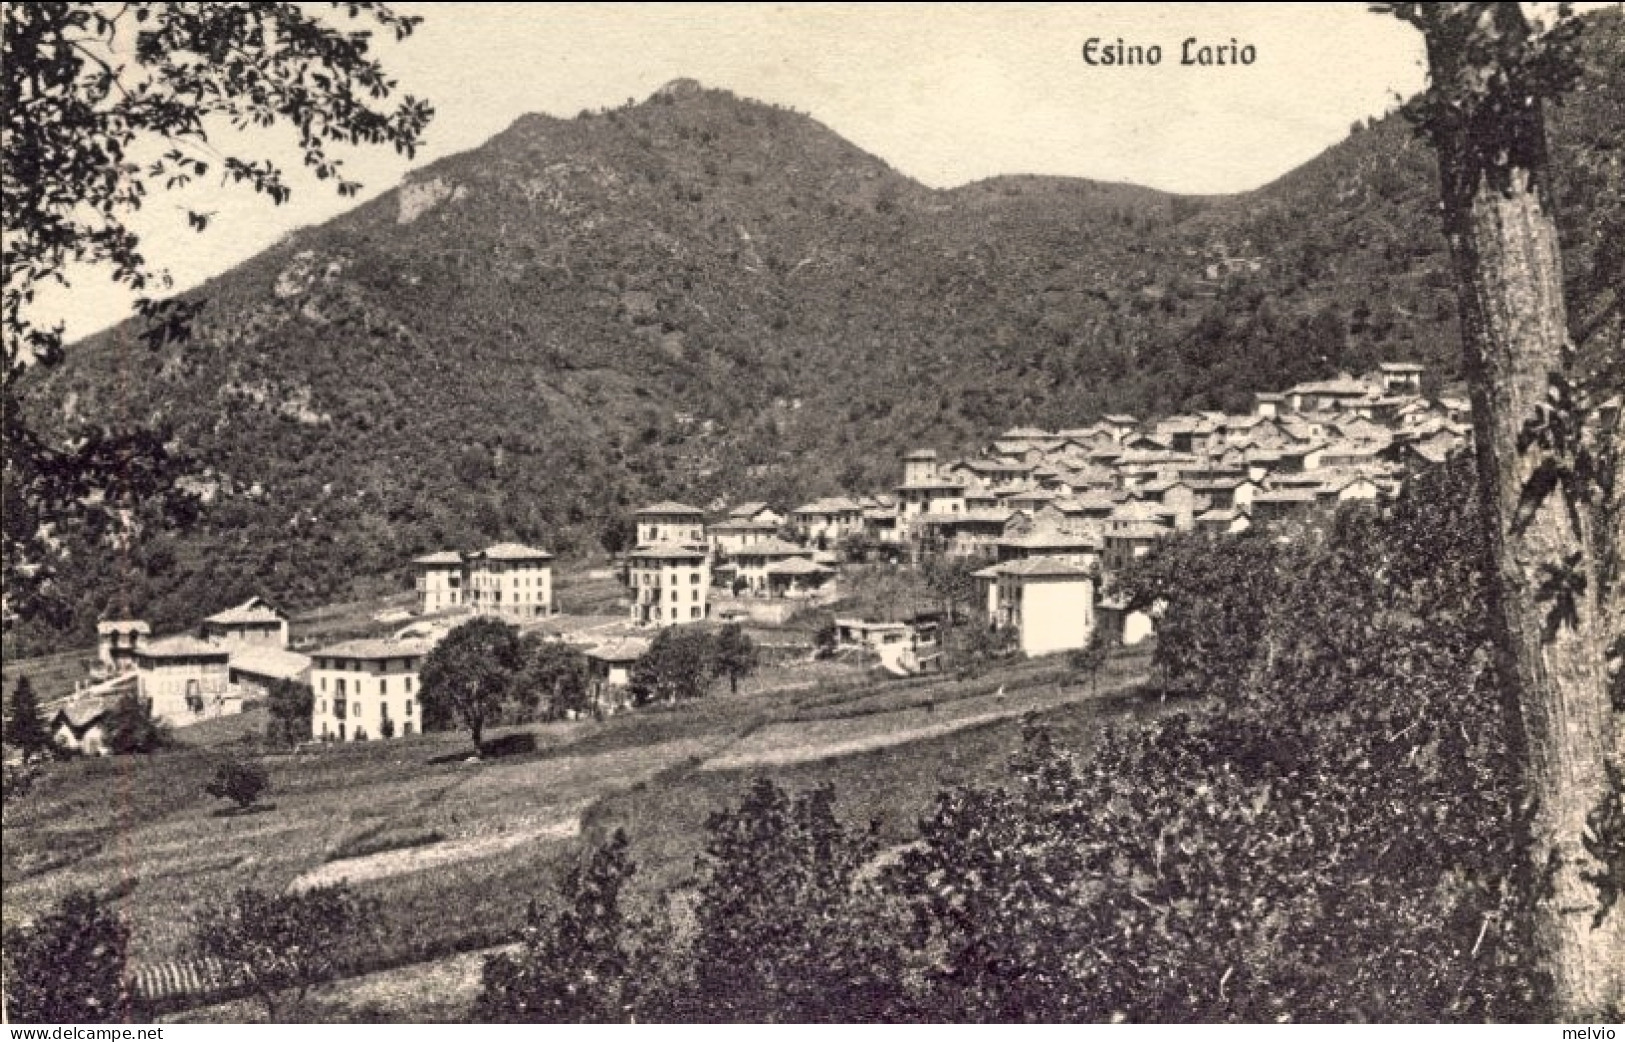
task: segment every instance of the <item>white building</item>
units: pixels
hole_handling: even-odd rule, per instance
[[[996,566],[997,578],[996,624],[1001,628],[1010,627],[1016,631],[1019,648],[1029,657],[1082,648],[1087,644],[1094,627],[1094,583],[1085,569],[1061,560],[1041,557],[1015,561]]]
[[[638,547],[628,558],[628,577],[632,595],[631,619],[634,624],[642,626],[664,626],[702,621],[708,617],[710,579],[707,554],[687,546],[672,544]]]
[[[175,727],[241,711],[241,702],[231,695],[229,683],[229,648],[190,636],[180,635],[146,642],[135,653],[138,696],[148,704],[154,718]]]
[[[551,579],[552,553],[515,543],[501,543],[469,555],[466,567],[465,604],[477,614],[498,616],[517,621],[548,617],[554,613]]]
[[[412,563],[415,571],[415,586],[419,602],[418,609],[420,614],[432,614],[459,607],[464,603],[465,563],[463,555],[455,551],[443,551],[415,558]]]
[[[286,648],[288,644],[288,621],[286,615],[257,595],[236,606],[203,619],[202,630],[204,638],[210,642],[230,648],[248,646]]]
[[[637,546],[643,547],[666,543],[699,548],[706,547],[704,513],[700,509],[684,504],[668,501],[641,508],[635,512]]]
[[[418,699],[419,669],[432,644],[426,641],[355,640],[320,649],[312,653],[311,680],[315,700],[312,713],[312,735],[319,740],[350,741],[406,736],[422,732],[421,707]]]

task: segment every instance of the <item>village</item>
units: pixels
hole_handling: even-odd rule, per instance
[[[709,510],[666,500],[635,511],[635,546],[617,560],[624,616],[562,614],[549,551],[509,542],[471,551],[448,549],[412,560],[417,610],[380,616],[390,632],[318,646],[290,641],[288,614],[258,597],[203,619],[195,633],[157,636],[138,618],[100,622],[96,669],[51,717],[49,728],[60,747],[93,755],[107,752],[101,722],[118,697],[133,691],[159,722],[176,728],[242,712],[282,681],[308,684],[314,694],[311,735],[319,743],[409,736],[422,730],[418,674],[424,658],[445,635],[466,619],[486,615],[581,649],[590,667],[593,704],[603,713],[625,709],[633,667],[661,628],[715,622],[777,627],[810,610],[835,608],[834,640],[887,676],[906,677],[941,665],[939,612],[917,612],[901,619],[842,616],[843,569],[880,562],[899,570],[947,560],[975,567],[974,623],[1001,632],[1027,658],[1078,650],[1102,627],[1116,644],[1135,645],[1154,632],[1155,619],[1110,596],[1113,576],[1177,532],[1228,534],[1298,522],[1352,501],[1374,502],[1396,495],[1409,468],[1440,463],[1471,440],[1470,405],[1460,398],[1423,396],[1421,366],[1386,362],[1370,374],[1295,385],[1278,393],[1258,393],[1251,414],[1197,413],[1146,421],[1113,414],[1090,426],[1052,431],[1021,426],[1004,432],[979,456],[945,460],[931,447],[907,452],[895,488],[816,500],[784,510],[766,502],[712,503]]]

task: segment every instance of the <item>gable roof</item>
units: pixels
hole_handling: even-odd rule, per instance
[[[1086,580],[1090,579],[1090,572],[1084,568],[1054,557],[1040,556],[1017,561],[1009,562],[996,566],[999,575],[1032,578],[1066,578]]]
[[[823,575],[834,573],[834,569],[804,557],[793,557],[768,565],[765,570],[767,575],[792,576]]]
[[[786,557],[795,556],[810,557],[814,550],[789,543],[776,537],[762,540],[732,553],[734,559],[753,557]]]
[[[227,648],[187,635],[176,635],[144,643],[136,652],[138,659],[193,658],[200,657],[217,658],[223,663],[227,661],[229,652]]]
[[[312,658],[340,658],[370,660],[415,657],[427,654],[432,648],[432,642],[425,640],[408,640],[400,641],[381,639],[358,639],[344,642],[315,650],[311,654]]]
[[[554,556],[546,551],[512,542],[496,544],[472,555],[475,558],[504,561],[529,560],[551,560]]]
[[[631,559],[652,560],[705,560],[706,554],[695,548],[669,543],[658,543],[636,548],[628,555]]]
[[[235,625],[269,623],[278,623],[285,620],[285,616],[260,597],[255,596],[240,604],[207,617],[203,621],[208,624],[227,625]]]
[[[634,516],[673,516],[704,517],[703,510],[684,504],[672,501],[663,501],[652,505],[641,508],[634,512]]]

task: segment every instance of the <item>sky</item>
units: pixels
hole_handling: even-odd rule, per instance
[[[996,174],[1039,173],[1133,182],[1179,193],[1230,193],[1263,186],[1339,141],[1354,121],[1384,113],[1424,84],[1422,38],[1395,18],[1371,14],[1364,3],[950,4],[396,4],[425,22],[407,42],[382,44],[379,56],[405,92],[429,99],[438,111],[424,147],[410,164],[385,151],[352,154],[347,170],[364,183],[363,201],[395,186],[414,167],[477,146],[528,112],[561,116],[640,100],[680,76],[810,114],[839,134],[929,187],[950,187]],[[243,189],[210,184],[181,195],[156,194],[134,223],[151,259],[171,272],[179,291],[251,257],[296,228],[320,223],[355,204],[312,180],[293,175],[294,198],[281,208]],[[72,289],[43,297],[37,319],[65,318],[71,340],[125,317],[130,301],[100,272],[75,271]],[[1162,50],[1158,66],[1089,65],[1082,54],[1089,39]],[[1183,41],[1254,48],[1250,65],[1181,66]],[[219,143],[222,151],[288,157],[287,170],[299,166],[287,131]],[[200,235],[186,227],[186,208],[213,212],[212,229]]]

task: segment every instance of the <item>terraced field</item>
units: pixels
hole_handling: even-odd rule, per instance
[[[885,819],[888,836],[905,843],[937,788],[995,775],[1016,745],[1022,716],[1034,711],[1085,743],[1103,717],[1135,711],[1123,695],[1141,680],[1143,656],[1114,662],[1098,691],[1062,684],[1057,664],[1017,663],[973,681],[939,678],[878,682],[854,673],[775,671],[739,693],[609,719],[498,730],[492,738],[529,734],[533,751],[468,763],[466,735],[438,734],[261,758],[273,782],[262,809],[232,813],[201,793],[216,764],[246,748],[235,741],[187,747],[151,757],[79,761],[54,768],[32,795],[7,808],[4,918],[27,919],[74,887],[115,896],[134,929],[133,970],[160,991],[185,990],[197,975],[186,964],[189,920],[200,902],[235,886],[300,887],[345,879],[382,901],[381,940],[356,973],[433,974],[432,964],[508,941],[521,924],[528,897],[550,891],[561,861],[621,825],[632,835],[643,891],[681,887],[692,873],[706,813],[737,796],[750,777],[764,772],[793,787],[834,782],[846,814]],[[405,988],[400,993],[437,1010],[447,998]],[[390,989],[374,980],[364,1005]]]

